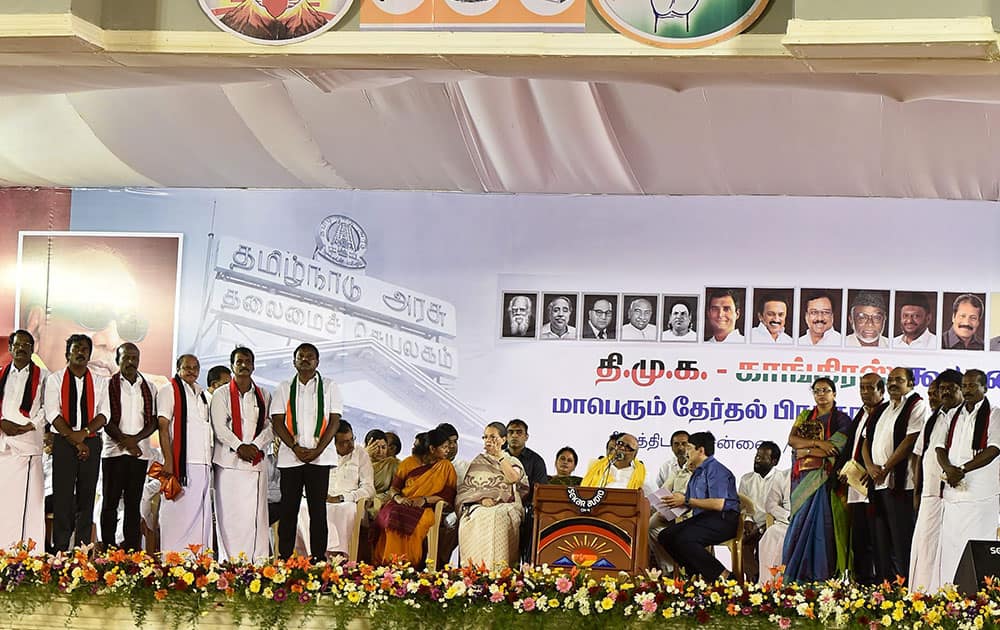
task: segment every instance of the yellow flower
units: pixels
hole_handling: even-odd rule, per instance
[[[257,577],[250,583],[249,590],[253,593],[259,593],[261,589],[261,582]]]
[[[904,610],[900,607],[896,607],[892,614],[893,619],[897,621],[901,621],[904,616]]]
[[[893,608],[894,604],[893,602],[888,600],[884,600],[881,605],[881,608],[886,610],[892,608]]]
[[[557,608],[561,605],[560,604],[559,600],[555,598],[551,598],[548,602],[548,606],[551,608]]]
[[[361,591],[356,590],[349,593],[347,597],[351,603],[356,604],[361,600],[363,595]]]
[[[214,570],[209,572],[206,576],[209,582],[210,583],[214,583],[218,581],[219,576]]]
[[[606,596],[600,603],[601,607],[605,610],[611,609],[614,605],[614,601]]]
[[[928,623],[933,625],[938,623],[941,619],[940,611],[936,608],[931,608],[933,609],[928,610],[926,616],[926,620]]]
[[[182,575],[182,579],[186,584],[190,585],[194,580],[194,576],[192,572],[186,572]]]
[[[662,609],[662,616],[666,619],[670,619],[674,617],[674,611],[671,607],[666,607]]]
[[[268,599],[272,599],[273,597],[273,592],[271,588],[270,587],[266,587],[263,592],[263,596]]]
[[[286,580],[286,576],[283,571],[279,571],[272,577],[272,582],[276,584],[283,584]]]
[[[919,614],[923,614],[926,609],[926,603],[922,600],[915,600],[912,605],[914,611]]]
[[[82,570],[80,567],[76,567],[71,571],[71,576],[74,578],[80,578],[82,575]]]
[[[754,606],[759,606],[763,603],[763,598],[762,594],[758,593],[751,594],[749,599],[751,604]]]
[[[884,615],[881,620],[882,625],[887,627],[891,625],[892,624],[892,620],[890,616],[888,615]]]

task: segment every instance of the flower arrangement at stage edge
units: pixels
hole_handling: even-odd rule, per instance
[[[406,564],[380,567],[351,563],[312,563],[305,557],[254,565],[244,560],[219,564],[210,553],[195,547],[181,553],[165,553],[160,557],[114,550],[95,555],[87,547],[54,556],[35,555],[33,542],[25,546],[0,552],[0,585],[7,617],[15,618],[35,611],[55,596],[70,604],[71,615],[84,603],[126,607],[139,627],[158,608],[175,625],[193,626],[209,611],[226,611],[236,621],[280,630],[292,620],[319,614],[339,626],[360,615],[379,619],[379,627],[426,625],[447,626],[456,619],[469,626],[500,627],[575,626],[579,628],[631,627],[649,624],[687,626],[703,625],[772,627],[945,628],[986,628],[1000,625],[1000,585],[988,578],[985,588],[974,597],[964,597],[950,587],[932,595],[906,589],[901,580],[870,587],[835,581],[812,584],[785,584],[779,575],[768,585],[676,579],[653,570],[634,576],[623,574],[599,577],[584,570],[525,565],[520,568],[467,566],[426,573]]]

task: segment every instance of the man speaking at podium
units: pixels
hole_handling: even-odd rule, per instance
[[[739,514],[740,505],[734,476],[731,471],[714,458],[715,438],[711,432],[696,432],[688,437],[688,463],[695,468],[684,494],[676,493],[663,499],[664,504],[671,508],[688,507],[692,512],[693,516],[660,533],[658,539],[672,558],[685,568],[689,575],[700,575],[709,583],[729,574],[724,567],[706,548],[734,538],[740,521]]]
[[[637,438],[631,434],[616,432],[611,435],[607,444],[606,457],[601,457],[592,463],[582,481],[581,486],[586,487],[602,487],[624,489],[641,489],[645,480],[646,473],[644,464],[636,458],[638,447]]]

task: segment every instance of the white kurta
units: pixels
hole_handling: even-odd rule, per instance
[[[30,380],[30,364],[22,370],[16,370],[12,365],[3,394],[3,403],[0,409],[3,419],[22,426],[32,424],[36,429],[17,436],[9,436],[0,432],[0,479],[4,480],[0,488],[0,493],[5,509],[0,522],[0,548],[5,549],[20,542],[35,541],[37,554],[44,551],[45,532],[43,450],[44,411],[42,407],[42,389],[47,370],[41,370],[32,405],[26,418],[19,409],[24,391]]]
[[[343,496],[343,503],[326,503],[328,532],[327,552],[347,555],[356,520],[358,501],[373,498],[375,493],[371,460],[365,449],[355,448],[350,454],[341,457],[337,465],[330,470],[329,496]],[[296,550],[302,555],[308,555],[310,547],[308,506],[303,502],[300,508],[297,530]]]
[[[761,584],[772,580],[771,568],[780,566],[782,562],[782,552],[790,515],[790,470],[778,470],[771,480],[764,503],[764,510],[774,518],[773,524],[767,528],[758,545],[759,571],[759,580]]]
[[[937,461],[936,449],[931,446],[946,438],[949,426],[950,413],[942,411],[936,422],[927,442],[929,446],[925,451],[923,447],[923,432],[918,438],[913,452],[919,459],[921,465],[923,484],[920,506],[917,514],[910,557],[908,584],[911,589],[918,589],[932,594],[942,586],[941,575],[941,544],[942,501],[939,495],[942,471]]]
[[[187,410],[187,482],[180,496],[171,501],[161,496],[159,515],[161,552],[183,552],[191,545],[199,545],[205,550],[213,547],[213,521],[211,491],[211,455],[212,433],[208,418],[207,400],[199,386],[183,384]],[[173,434],[174,412],[173,387],[170,383],[160,388],[157,394],[157,407],[159,416],[168,420],[168,430],[172,440],[176,441],[179,437]],[[173,453],[167,453],[166,457],[173,457]]]
[[[210,415],[215,437],[213,457],[219,559],[223,561],[243,555],[252,562],[270,556],[267,506],[268,472],[264,457],[256,464],[241,460],[235,451],[243,444],[253,444],[263,452],[274,437],[267,413],[270,403],[270,395],[262,389],[264,409],[260,409],[254,386],[239,396],[241,418],[242,440],[234,434],[229,386],[218,388],[213,394],[210,407]],[[266,415],[260,435],[254,436],[260,411]]]

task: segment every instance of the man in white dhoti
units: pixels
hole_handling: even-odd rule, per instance
[[[676,493],[685,493],[693,471],[687,465],[687,447],[689,434],[685,431],[676,431],[671,438],[671,446],[676,459],[670,460],[663,465],[657,478],[659,489],[667,490],[668,496]],[[665,529],[674,525],[677,522],[666,518],[653,508],[648,530],[649,546],[656,567],[667,572],[673,572],[675,564],[658,540],[659,534]]]
[[[4,513],[0,520],[0,548],[5,549],[20,542],[35,541],[37,554],[44,551],[45,531],[43,452],[44,411],[42,407],[42,395],[43,381],[48,373],[32,363],[31,358],[34,347],[34,339],[27,331],[17,330],[9,336],[9,349],[13,361],[0,369],[0,460],[0,479],[4,480],[2,490]]]
[[[339,461],[329,472],[329,494],[326,505],[326,519],[329,532],[326,554],[347,556],[356,520],[358,501],[373,498],[375,493],[371,460],[366,450],[356,448],[352,427],[346,420],[341,420],[335,434],[335,447]],[[299,519],[299,535],[303,541],[303,547],[309,546],[309,514],[303,510]]]
[[[176,478],[181,487],[180,495],[171,500],[162,495],[159,508],[160,552],[182,552],[190,545],[197,545],[209,550],[213,544],[213,521],[211,493],[212,429],[208,416],[208,405],[197,382],[201,366],[195,356],[186,354],[179,357],[176,364],[177,372],[168,384],[160,388],[157,395],[159,438],[164,457],[163,470]]]
[[[791,491],[790,486],[790,469],[776,470],[771,480],[763,505],[766,515],[770,515],[774,521],[766,529],[760,539],[758,547],[759,563],[759,582],[763,584],[773,580],[772,568],[779,567],[782,563],[782,556],[785,535],[789,524]]]
[[[970,369],[963,375],[962,388],[964,403],[951,417],[948,432],[934,444],[946,481],[942,486],[941,555],[940,577],[943,583],[952,583],[965,546],[969,540],[995,540],[998,517],[998,497],[1000,493],[1000,459],[1000,410],[991,407],[985,396],[987,384],[986,373],[977,369]]]
[[[339,387],[331,379],[323,379],[317,370],[319,362],[319,352],[313,344],[303,343],[296,348],[292,358],[297,373],[292,379],[280,383],[275,393],[270,409],[273,431],[280,441],[276,464],[280,472],[280,501],[278,535],[278,553],[283,559],[291,556],[295,547],[297,523],[303,491],[306,497],[306,513],[312,516],[310,523],[310,540],[314,542],[309,552],[315,562],[325,558],[329,533],[325,516],[331,466],[336,462],[336,452],[328,447],[333,440],[343,412],[343,402]]]
[[[119,371],[110,377],[108,388],[109,414],[102,454],[102,508],[100,513],[101,533],[103,544],[108,547],[117,545],[118,513],[119,502],[123,500],[123,537],[121,547],[127,550],[141,550],[140,506],[146,474],[153,448],[148,439],[158,428],[155,406],[155,388],[139,373],[140,351],[135,344],[128,342],[121,345],[116,352]]]
[[[269,531],[267,511],[267,492],[268,476],[263,452],[273,438],[272,425],[267,416],[270,405],[270,395],[253,382],[254,354],[248,347],[238,347],[229,355],[233,377],[228,386],[216,390],[213,394],[210,407],[210,416],[215,436],[213,456],[219,560],[237,559],[242,553],[250,562],[269,557]]]
[[[944,440],[950,427],[950,420],[963,402],[961,391],[962,374],[955,369],[943,370],[927,390],[933,411],[916,443],[914,453],[915,488],[918,492],[918,506],[910,561],[909,588],[935,593],[942,585],[940,570],[940,550],[942,501],[940,497],[942,472],[933,444]]]
[[[75,334],[67,338],[66,347],[67,368],[50,374],[45,381],[44,407],[46,417],[54,433],[53,442],[53,546],[56,551],[68,551],[72,536],[75,546],[91,543],[97,482],[100,466],[101,439],[98,434],[107,420],[107,380],[93,374],[88,367],[93,348],[93,341],[87,335]]]
[[[743,545],[744,563],[744,571],[749,582],[757,581],[757,569],[759,564],[758,543],[766,528],[766,513],[764,503],[777,470],[776,466],[780,459],[781,449],[777,444],[771,441],[764,441],[757,449],[754,460],[754,470],[741,477],[738,486],[738,493],[746,497],[753,503],[754,513],[744,520],[742,524],[744,531]]]

